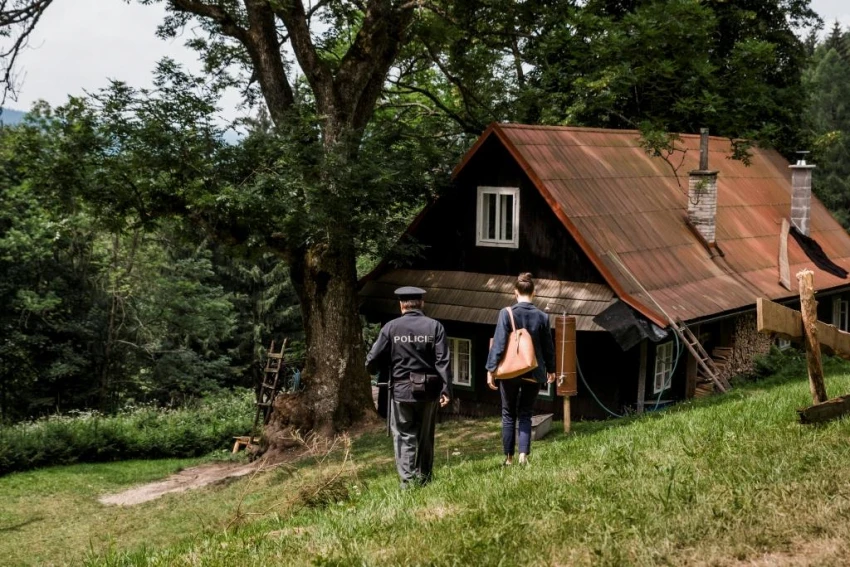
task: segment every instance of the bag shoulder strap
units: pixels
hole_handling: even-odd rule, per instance
[[[512,312],[512,308],[510,306],[505,308],[509,315],[510,321],[511,321],[512,333],[516,333],[516,327],[514,317]]]

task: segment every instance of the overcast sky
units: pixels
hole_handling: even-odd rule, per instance
[[[155,36],[156,27],[162,20],[164,12],[162,5],[142,6],[136,3],[127,4],[121,0],[59,0],[50,7],[40,23],[28,49],[19,60],[22,82],[17,100],[7,101],[7,107],[27,110],[35,100],[43,99],[54,105],[63,103],[69,94],[80,94],[105,86],[108,79],[117,79],[138,87],[150,85],[152,70],[157,60],[167,55],[195,69],[199,68],[193,53],[182,45],[183,40],[163,41]],[[811,5],[825,20],[827,30],[837,18],[845,28],[850,27],[850,0],[811,0]],[[224,99],[221,104],[224,116],[230,119],[237,115],[238,94],[234,93]]]

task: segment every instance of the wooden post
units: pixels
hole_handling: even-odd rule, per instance
[[[570,397],[577,394],[576,332],[576,317],[562,315],[555,318],[555,335],[557,378],[556,394],[563,397],[563,428],[565,433],[569,433],[571,428]]]
[[[790,277],[790,270],[788,256],[788,248],[787,243],[790,229],[790,225],[788,219],[783,219],[780,234],[779,259],[779,283],[784,287],[790,291],[791,290]]]
[[[813,277],[813,272],[809,270],[803,270],[797,274],[801,304],[801,311],[804,330],[804,336],[807,358],[810,387],[813,399],[813,403],[818,404],[828,400],[825,387],[821,358],[821,350],[818,338],[817,311],[817,303],[814,296]]]
[[[645,339],[640,342],[640,358],[638,382],[638,388],[637,411],[638,415],[644,412],[645,399],[646,377],[647,353],[647,340]]]
[[[690,352],[686,352],[686,373],[685,396],[686,399],[690,399],[695,398],[698,375],[698,361]],[[698,324],[694,329],[693,332],[696,337],[699,337],[701,328]]]
[[[693,399],[696,395],[698,375],[698,367],[697,360],[691,353],[687,353],[686,361],[686,376],[685,399]]]

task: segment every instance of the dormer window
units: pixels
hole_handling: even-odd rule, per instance
[[[505,247],[518,248],[519,210],[519,188],[513,187],[488,187],[482,186],[478,188],[477,227],[477,234],[476,245],[481,246]]]

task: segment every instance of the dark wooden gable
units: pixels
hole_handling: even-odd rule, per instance
[[[496,137],[492,136],[482,146],[455,181],[455,188],[436,202],[424,216],[412,232],[414,239],[425,247],[421,257],[412,261],[410,268],[512,275],[527,271],[540,278],[576,282],[601,283],[605,281],[558,219],[535,187]],[[476,246],[477,186],[520,187],[519,248],[510,248]]]

